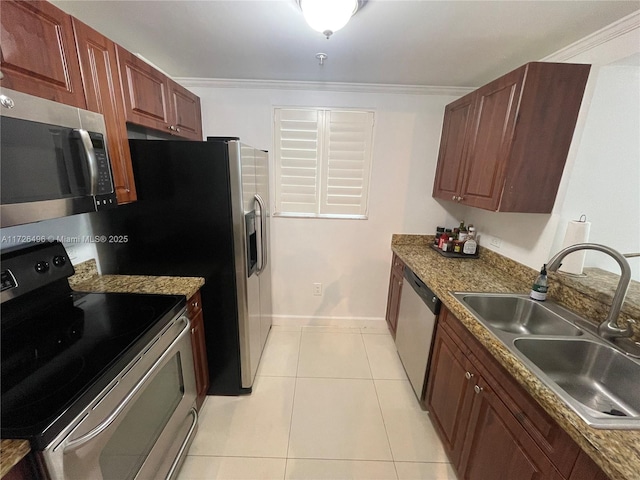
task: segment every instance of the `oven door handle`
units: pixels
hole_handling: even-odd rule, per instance
[[[192,417],[192,423],[187,434],[185,439],[182,444],[177,454],[175,459],[172,464],[166,478],[173,480],[177,473],[178,468],[183,460],[185,453],[191,441],[196,429],[198,418],[198,414],[197,409],[193,408],[188,412]]]
[[[153,376],[160,367],[166,358],[173,354],[173,350],[176,344],[180,342],[185,336],[191,334],[189,321],[187,317],[183,315],[178,321],[184,322],[185,326],[179,334],[134,387],[110,414],[106,418],[106,419],[90,431],[74,440],[69,441],[64,447],[64,450],[76,449],[87,443],[110,427],[135,396],[143,387],[148,379]]]

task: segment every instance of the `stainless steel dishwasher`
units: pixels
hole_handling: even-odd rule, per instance
[[[441,302],[436,296],[409,268],[405,268],[405,284],[402,290],[395,339],[397,350],[409,380],[418,399],[421,399],[425,383],[434,329]]]

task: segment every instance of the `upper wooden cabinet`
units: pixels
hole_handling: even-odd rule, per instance
[[[117,49],[119,69],[123,91],[126,121],[186,138],[198,140],[202,140],[201,113],[199,98],[142,60],[118,45]]]
[[[433,197],[494,211],[511,212],[548,213],[552,211],[574,130],[591,65],[533,62],[525,65],[446,106],[437,168],[433,189]]]
[[[172,124],[175,128],[175,134],[187,138],[195,140],[202,140],[202,123],[200,98],[172,80],[169,80],[171,107],[170,119]]]
[[[86,95],[87,109],[96,112],[103,114],[107,132],[108,149],[111,162],[118,204],[128,203],[137,200],[126,128],[120,80],[117,65],[116,44],[106,37],[74,18],[73,25],[78,55],[80,60],[84,90]]]
[[[0,83],[4,87],[74,106],[86,108],[79,63],[74,43],[71,17],[53,5],[45,1],[25,1],[3,0],[1,4],[1,17],[0,67],[4,76]]]

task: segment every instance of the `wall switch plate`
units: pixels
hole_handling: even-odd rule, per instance
[[[316,296],[322,296],[322,283],[314,283],[313,286],[313,295]]]
[[[497,248],[500,248],[502,243],[502,241],[500,238],[496,237],[492,237],[490,243],[493,246]]]

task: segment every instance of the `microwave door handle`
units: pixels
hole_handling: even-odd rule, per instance
[[[76,449],[89,442],[106,430],[111,426],[136,395],[145,385],[150,378],[161,368],[164,361],[169,356],[174,354],[174,348],[185,336],[191,334],[190,323],[186,316],[182,316],[178,321],[184,322],[184,327],[173,341],[138,382],[134,387],[107,417],[97,426],[88,432],[73,440],[67,442],[63,445],[64,451]]]
[[[81,129],[77,129],[78,134],[79,134],[86,157],[90,179],[90,194],[94,196],[98,194],[98,163],[90,136],[87,130]]]
[[[266,233],[266,210],[265,206],[264,201],[260,195],[256,194],[254,197],[259,205],[260,209],[260,233],[261,255],[261,259],[260,268],[257,273],[259,274],[263,272],[267,265],[268,261],[268,254],[267,249],[265,231]]]

